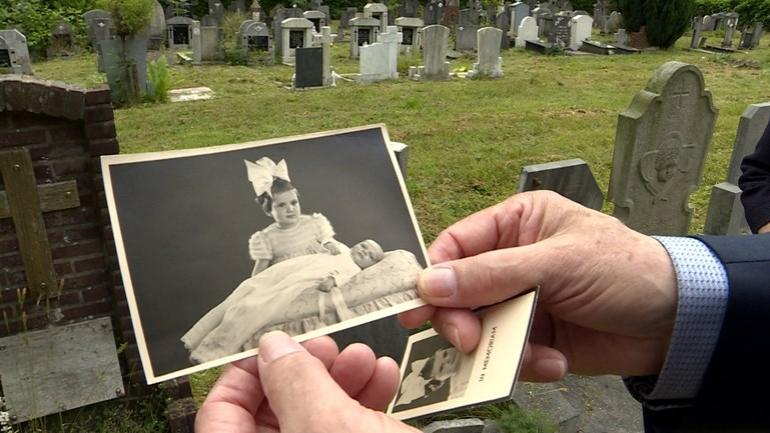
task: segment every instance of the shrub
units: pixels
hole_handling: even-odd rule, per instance
[[[99,6],[111,13],[116,34],[122,37],[134,35],[138,33],[149,25],[152,19],[154,9],[153,0],[100,0]]]
[[[618,10],[622,13],[624,25],[627,31],[633,32],[637,32],[640,30],[641,26],[645,24],[645,0],[618,0],[617,2]]]
[[[158,59],[148,64],[148,77],[151,87],[151,91],[148,98],[152,101],[162,103],[168,102],[169,98],[169,92],[171,85],[171,78],[165,56],[160,56]]]
[[[669,48],[688,30],[695,7],[694,0],[645,0],[645,15],[647,39],[652,45],[664,48]]]

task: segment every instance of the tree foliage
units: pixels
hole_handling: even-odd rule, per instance
[[[149,26],[153,16],[154,4],[153,0],[100,0],[98,4],[102,8],[109,12],[112,17],[115,33],[123,37],[129,36],[137,34],[144,29]]]
[[[54,0],[47,2],[36,0],[16,0],[4,2],[0,0],[0,29],[18,28],[26,37],[29,50],[33,56],[44,56],[52,38],[52,29],[61,22],[66,22],[71,25],[75,33],[74,37],[76,42],[81,45],[85,44],[85,23],[82,17],[83,11],[94,8],[95,0]]]
[[[695,6],[695,0],[618,0],[617,5],[622,14],[625,27],[628,31],[637,32],[645,25],[648,40],[652,45],[667,48],[671,47],[684,33],[688,28]]]

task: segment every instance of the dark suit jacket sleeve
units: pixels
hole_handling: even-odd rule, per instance
[[[718,342],[702,383],[701,390],[689,408],[662,410],[645,410],[645,426],[647,432],[697,432],[770,431],[770,234],[747,236],[699,236],[698,238],[709,246],[725,266],[729,285],[729,295],[726,313]]]
[[[756,233],[759,228],[770,222],[770,123],[760,140],[754,153],[749,155],[744,158],[741,165],[742,175],[739,180],[739,185],[742,191],[741,200],[745,210],[746,218],[752,231]]]

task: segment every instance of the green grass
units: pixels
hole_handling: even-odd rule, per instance
[[[287,89],[294,69],[285,66],[255,67],[216,65],[171,67],[171,78],[176,87],[209,86],[216,94],[216,99],[182,104],[142,105],[115,111],[116,124],[122,152],[128,153],[220,145],[384,122],[393,140],[409,144],[409,166],[407,184],[426,241],[431,241],[440,230],[470,213],[500,201],[516,191],[519,172],[524,165],[576,158],[587,161],[605,193],[609,181],[617,118],[660,65],[674,59],[699,66],[720,112],[701,187],[690,199],[695,211],[691,232],[702,231],[711,186],[724,180],[740,115],[749,104],[770,101],[770,54],[766,37],[760,48],[747,54],[713,55],[684,50],[690,39],[684,36],[674,49],[629,56],[541,56],[514,49],[502,54],[505,77],[495,80],[454,79],[444,82],[415,82],[403,79],[367,85],[339,81],[337,88],[311,92],[295,92]],[[104,82],[92,54],[81,57],[34,64],[37,76],[92,87]],[[332,64],[340,74],[358,72],[358,62],[347,59],[348,47],[345,42],[334,47]],[[218,373],[210,372],[192,377],[197,397],[202,398]],[[453,71],[471,65],[472,57],[451,62]],[[412,60],[402,60],[401,68],[416,63]]]

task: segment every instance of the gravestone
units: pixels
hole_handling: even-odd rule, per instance
[[[420,4],[419,0],[405,0],[400,2],[399,1],[398,14],[399,17],[410,17],[414,18],[418,17],[419,7],[420,9]]]
[[[514,37],[517,36],[519,27],[524,18],[530,16],[530,8],[528,4],[519,1],[515,3],[511,6],[511,29],[510,31]]]
[[[396,26],[388,26],[385,32],[378,33],[378,42],[370,45],[365,45],[360,48],[360,81],[366,83],[398,78],[398,59],[399,47],[402,41],[402,35]]]
[[[69,56],[75,54],[77,50],[75,44],[73,28],[68,22],[60,22],[52,28],[50,44],[47,50],[47,56],[50,57]]]
[[[415,53],[419,52],[421,45],[421,34],[424,23],[422,19],[410,17],[398,17],[395,21],[398,31],[402,33],[402,41],[400,47],[401,52],[408,53]]]
[[[467,77],[471,78],[483,77],[496,78],[503,76],[502,67],[502,60],[500,56],[500,41],[503,37],[504,31],[498,28],[486,27],[478,30],[478,60],[474,65]]]
[[[610,12],[609,0],[598,0],[594,5],[594,10],[593,14],[594,22],[594,26],[598,28],[603,32],[605,23],[609,16]]]
[[[89,37],[92,45],[97,56],[97,66],[99,72],[104,72],[103,58],[104,56],[101,43],[106,40],[111,39],[113,30],[112,20],[109,15],[105,18],[95,17],[87,21]]]
[[[431,0],[425,7],[423,13],[423,19],[426,26],[439,24],[443,18],[443,4],[435,0]]]
[[[702,31],[705,32],[710,31],[714,31],[714,23],[711,16],[706,14],[703,18],[702,25]]]
[[[740,199],[741,189],[737,186],[741,172],[740,166],[744,157],[754,152],[761,137],[770,121],[770,103],[752,104],[742,114],[738,128],[731,159],[728,168],[726,181],[716,185],[712,189],[708,212],[703,233],[716,235],[739,234],[747,234],[751,232],[745,217],[745,212]]]
[[[553,32],[550,33],[548,41],[553,44],[557,44],[562,47],[570,47],[570,24],[571,18],[567,15],[555,15],[553,22]]]
[[[459,20],[459,25],[456,32],[455,39],[455,50],[460,52],[475,51],[477,47],[477,34],[479,27],[479,18],[477,13],[471,9],[464,9],[460,11]]]
[[[90,44],[96,49],[95,40],[95,35],[93,34],[94,26],[91,22],[98,19],[106,19],[111,20],[111,15],[106,11],[99,9],[94,9],[86,12],[82,15],[86,25],[86,33]],[[165,32],[165,26],[164,29]]]
[[[327,17],[322,11],[315,10],[304,11],[303,16],[306,20],[307,19],[313,23],[314,27],[316,33],[320,33],[322,27],[327,25]]]
[[[625,29],[619,29],[613,36],[613,45],[623,47],[629,46],[630,42],[630,37]]]
[[[614,215],[630,227],[646,234],[681,235],[688,233],[692,212],[688,203],[690,194],[696,190],[702,178],[705,161],[717,116],[717,109],[713,106],[711,93],[705,89],[703,75],[697,67],[679,62],[669,62],[658,68],[644,90],[638,93],[629,108],[619,116],[608,198],[615,203]]]
[[[283,53],[283,45],[282,41],[283,33],[281,29],[281,23],[288,18],[303,18],[303,12],[298,8],[285,8],[279,5],[272,9],[271,15],[272,17],[272,28],[274,32],[274,44],[276,53]]]
[[[191,21],[190,34],[190,44],[193,54],[193,64],[198,65],[202,63],[202,40],[200,22],[196,20]]]
[[[322,47],[297,47],[295,50],[295,62],[296,60],[294,88],[310,88],[323,86],[323,51]]]
[[[167,20],[168,38],[169,50],[173,51],[180,50],[187,50],[191,49],[192,25],[193,20],[191,18],[182,16],[176,16]]]
[[[357,9],[354,7],[347,7],[341,14],[339,26],[340,29],[346,29],[350,27],[349,22],[352,19],[356,17]]]
[[[325,25],[321,30],[320,34],[313,35],[313,42],[314,46],[321,46],[322,50],[322,85],[325,86],[334,86],[334,79],[331,68],[331,45],[336,35],[331,33],[331,27]]]
[[[312,46],[313,30],[313,23],[306,19],[302,18],[288,18],[281,22],[281,30],[283,43],[282,46],[282,63],[288,65],[294,65],[295,48],[307,48]]]
[[[423,30],[423,66],[417,67],[410,67],[410,77],[422,80],[444,80],[449,78],[449,64],[446,60],[448,48],[449,28],[439,25],[426,26]]]
[[[150,37],[148,49],[151,50],[160,50],[165,40],[167,27],[166,23],[165,14],[162,5],[157,0],[153,0],[153,16],[150,23]]]
[[[764,23],[760,22],[756,22],[752,34],[751,49],[755,49],[755,48],[759,47],[760,42],[763,35],[764,29]]]
[[[563,196],[592,209],[601,211],[604,200],[603,194],[596,181],[588,165],[581,159],[567,160],[526,166],[522,167],[518,185],[518,192],[538,190],[548,190],[557,192]]]
[[[692,17],[692,35],[690,45],[690,49],[695,49],[699,48],[702,36],[703,26],[703,18],[699,16]]]
[[[712,14],[710,17],[712,23],[711,26],[710,31],[720,30],[724,28],[725,22],[727,16],[727,12],[719,12],[721,13]]]
[[[31,64],[26,38],[22,33],[15,29],[9,30],[0,30],[0,51],[4,60],[13,74],[33,75]]]
[[[744,49],[751,50],[757,48],[763,32],[763,23],[758,22],[751,26],[746,25],[741,33],[741,36],[739,46],[740,49]]]
[[[582,42],[591,38],[593,23],[593,18],[587,15],[579,15],[571,18],[570,39],[570,44],[569,46],[571,50],[578,50],[582,44]]]
[[[722,48],[732,48],[734,34],[737,28],[739,15],[736,13],[727,13],[725,20],[725,33],[724,38],[721,45]]]
[[[550,33],[550,28],[548,28],[546,32],[546,27],[550,27],[552,25],[553,15],[551,11],[546,7],[541,4],[532,11],[532,16],[535,20],[539,31],[538,37],[548,36]],[[546,21],[550,21],[547,25]]]
[[[510,13],[502,12],[497,14],[495,21],[495,27],[499,29],[503,32],[500,43],[500,48],[504,50],[510,49],[511,43],[510,37],[507,33],[510,27]]]
[[[123,101],[127,97],[116,90],[131,85],[136,85],[134,91],[140,94],[148,91],[147,74],[147,48],[150,35],[146,32],[125,39],[113,38],[101,42],[104,58],[103,63],[108,82],[112,90],[112,95],[116,103]],[[126,63],[130,64],[131,71],[130,76],[134,77],[133,83],[126,85]]]
[[[518,48],[525,48],[527,40],[538,40],[538,27],[536,23],[535,18],[531,17],[525,17],[522,21],[519,27],[517,34],[515,46]]]
[[[366,44],[372,44],[376,42],[379,31],[381,27],[379,20],[372,18],[358,17],[350,20],[351,33],[350,52],[350,58],[358,58],[360,47]]]
[[[379,3],[367,3],[363,9],[364,18],[372,18],[378,20],[380,24],[379,32],[385,32],[388,24],[388,8],[385,4]]]
[[[273,64],[275,60],[275,52],[271,33],[266,24],[261,22],[251,22],[239,32],[241,39],[241,48],[245,56],[250,52],[260,52],[267,53],[269,63]]]
[[[606,34],[613,34],[619,30],[623,25],[623,18],[621,13],[617,11],[613,11],[610,15],[608,19],[606,20],[603,33]]]
[[[224,56],[220,42],[222,38],[223,29],[219,27],[205,26],[200,26],[201,38],[201,58],[203,62],[221,61]]]

